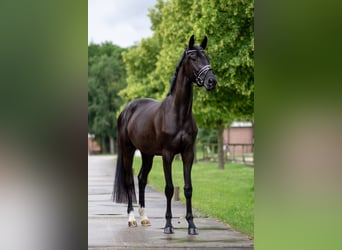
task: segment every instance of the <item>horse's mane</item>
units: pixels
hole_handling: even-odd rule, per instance
[[[179,61],[174,74],[170,80],[170,85],[171,83],[170,89],[167,95],[168,96],[170,96],[172,93],[176,85],[176,80],[179,70],[184,59],[186,54],[186,50],[185,50],[182,57]]]

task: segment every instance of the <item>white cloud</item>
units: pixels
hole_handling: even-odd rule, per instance
[[[137,42],[146,37],[150,37],[153,33],[150,29],[151,24],[148,15],[148,9],[153,7],[157,1],[155,0],[90,0],[88,2],[88,43],[92,42],[99,43],[107,41],[110,41],[122,47],[128,47],[133,45]]]

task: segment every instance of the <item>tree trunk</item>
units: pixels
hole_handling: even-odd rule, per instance
[[[102,142],[102,154],[103,154],[107,153],[106,146],[105,137],[103,136],[101,140]]]
[[[218,165],[219,169],[224,169],[224,157],[223,140],[223,135],[224,127],[222,123],[218,124]]]
[[[112,154],[116,153],[114,151],[114,146],[115,142],[114,144],[114,138],[112,137],[110,137],[110,153]]]
[[[116,139],[114,139],[114,155],[116,153],[117,155],[118,149],[118,144]]]

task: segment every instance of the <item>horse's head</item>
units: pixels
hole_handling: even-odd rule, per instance
[[[209,64],[209,58],[204,51],[206,47],[207,43],[207,37],[205,36],[200,46],[194,46],[194,35],[192,35],[189,41],[189,45],[185,52],[186,56],[186,65],[190,67],[189,74],[191,75],[190,79],[191,79],[200,87],[204,86],[207,90],[211,90],[216,87],[217,82],[211,68]]]

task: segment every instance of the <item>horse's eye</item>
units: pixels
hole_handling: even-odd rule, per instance
[[[190,56],[190,58],[192,61],[196,61],[197,59],[197,57],[195,56]]]

